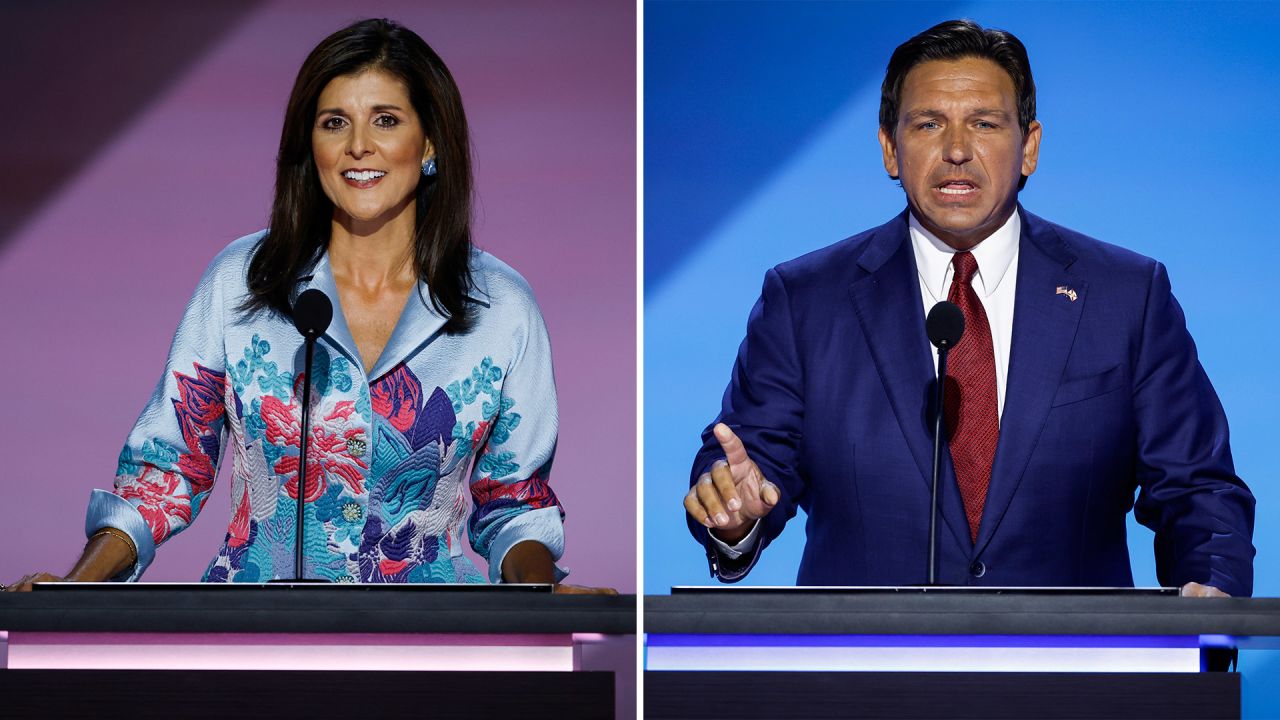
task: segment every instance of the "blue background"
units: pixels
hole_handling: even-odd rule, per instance
[[[685,528],[681,501],[701,429],[715,416],[750,309],[768,267],[885,221],[905,207],[902,191],[885,176],[875,135],[883,69],[895,45],[937,22],[962,16],[1016,33],[1028,48],[1038,91],[1038,119],[1045,125],[1039,165],[1020,199],[1030,211],[1076,230],[1157,258],[1166,264],[1202,359],[1228,413],[1237,468],[1258,498],[1255,595],[1280,596],[1280,576],[1270,570],[1280,549],[1280,504],[1271,460],[1274,408],[1280,396],[1275,360],[1280,347],[1271,299],[1280,257],[1274,229],[1280,156],[1279,6],[1267,3],[898,3],[647,2],[644,7],[645,88],[644,93],[644,393],[645,593],[666,593],[672,585],[709,583],[705,559]],[[1246,717],[1280,714],[1280,690],[1268,690],[1258,678],[1280,676],[1280,657],[1262,650],[1243,653]],[[804,539],[803,517],[796,517],[745,582],[792,585]],[[1156,585],[1151,532],[1131,521],[1130,551],[1137,585]]]

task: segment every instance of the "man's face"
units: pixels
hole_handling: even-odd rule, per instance
[[[899,177],[912,210],[923,226],[958,251],[970,249],[1001,226],[1015,209],[1020,177],[1035,172],[1041,130],[1039,122],[1032,122],[1025,136],[1019,126],[1016,89],[1010,76],[994,62],[983,58],[963,58],[954,60],[924,62],[911,69],[903,82],[898,123],[891,136],[882,128],[879,133],[885,169],[891,175]]]

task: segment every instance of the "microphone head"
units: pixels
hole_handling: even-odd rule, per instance
[[[305,337],[312,338],[317,337],[326,331],[332,319],[333,313],[333,307],[331,301],[322,291],[312,288],[301,293],[295,302],[293,308],[293,319],[296,329]]]
[[[965,327],[965,321],[963,313],[957,305],[947,301],[941,301],[931,308],[926,319],[926,330],[929,340],[935,347],[951,349],[958,343],[963,334]]]

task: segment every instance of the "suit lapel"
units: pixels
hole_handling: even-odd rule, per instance
[[[924,398],[930,397],[936,374],[933,349],[926,337],[918,275],[910,243],[906,217],[905,213],[879,229],[858,260],[857,276],[850,289],[855,311],[891,405],[926,486],[932,485],[932,428],[928,426]],[[961,547],[970,546],[968,526],[944,445],[942,474],[940,478],[940,500],[944,521]]]
[[[389,339],[369,376],[371,382],[389,372],[434,338],[446,323],[448,318],[436,310],[431,303],[427,283],[419,281],[414,292],[410,293],[405,306]],[[467,294],[469,301],[487,306],[490,301],[484,271],[481,266],[480,253],[474,251],[471,256],[472,278],[472,287]]]
[[[410,293],[396,325],[373,369],[368,376],[371,382],[392,369],[403,360],[433,337],[446,324],[447,318],[436,311],[431,305],[425,283],[420,282],[414,292]]]
[[[1087,299],[1087,282],[1070,269],[1076,257],[1050,225],[1019,208],[1022,218],[1012,339],[1004,408],[991,479],[976,546],[978,552],[985,548],[1006,512],[1019,485],[1046,419],[1073,343],[1083,307]],[[1076,300],[1056,292],[1059,286],[1075,290]]]
[[[388,372],[435,336],[448,320],[431,306],[426,282],[419,282],[415,292],[410,294],[390,337],[367,380],[371,382]],[[339,295],[326,251],[321,257],[309,278],[304,278],[298,292],[313,288],[321,290],[331,300],[333,307],[333,318],[324,336],[332,347],[347,357],[363,374],[364,364],[343,313]],[[474,250],[471,255],[472,287],[467,294],[470,301],[487,307],[491,303],[483,266],[483,254]]]

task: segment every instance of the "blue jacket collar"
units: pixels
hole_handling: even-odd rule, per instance
[[[411,293],[387,343],[371,372],[367,374],[366,381],[372,382],[393,369],[414,354],[439,334],[448,318],[432,305],[427,284],[420,280],[415,292]],[[297,292],[318,288],[329,297],[333,305],[333,318],[324,338],[336,350],[348,358],[363,374],[365,366],[345,318],[327,252],[320,257],[310,276],[302,278]],[[482,264],[482,253],[474,249],[471,256],[472,287],[467,294],[468,299],[487,308],[491,304],[491,298]]]

